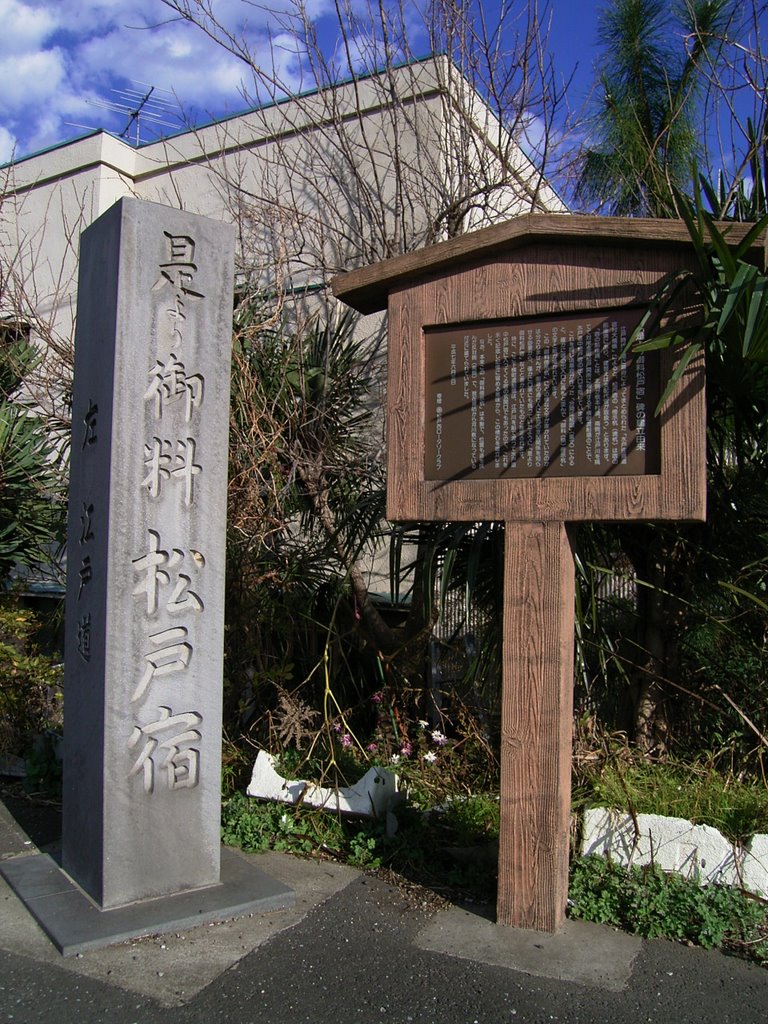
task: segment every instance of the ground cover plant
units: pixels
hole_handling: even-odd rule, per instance
[[[765,903],[734,887],[715,885],[702,887],[695,881],[673,874],[666,874],[655,866],[626,868],[600,857],[592,856],[575,860],[572,864],[569,889],[569,915],[574,918],[615,927],[637,934],[644,938],[665,938],[735,953],[768,964],[768,909]]]

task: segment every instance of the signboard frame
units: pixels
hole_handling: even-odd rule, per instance
[[[432,327],[502,320],[543,318],[570,313],[596,314],[649,303],[660,279],[679,264],[666,249],[656,253],[656,272],[641,274],[622,304],[612,279],[617,275],[627,282],[629,256],[636,250],[616,249],[614,260],[599,249],[588,249],[579,261],[573,252],[564,262],[562,251],[533,252],[525,246],[511,259],[457,269],[448,277],[430,278],[389,292],[388,379],[389,441],[387,515],[392,519],[463,521],[487,520],[553,522],[651,520],[704,520],[706,503],[705,454],[705,402],[703,360],[692,360],[659,414],[660,472],[640,476],[628,475],[440,480],[428,479],[425,471],[426,417],[426,334]],[[540,275],[543,260],[555,268],[562,260],[576,280],[571,302],[563,298],[545,305],[539,283],[529,280]],[[674,370],[676,353],[672,350],[660,351],[660,380],[667,381]]]

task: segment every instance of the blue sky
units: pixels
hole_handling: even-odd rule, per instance
[[[82,134],[86,128],[105,128],[120,133],[128,117],[104,109],[103,102],[130,103],[121,93],[126,89],[140,95],[151,85],[157,88],[153,98],[163,101],[170,121],[178,120],[179,110],[198,123],[227,112],[237,112],[245,107],[240,87],[247,68],[194,27],[176,20],[161,0],[0,0],[0,163]],[[578,61],[581,71],[571,101],[578,104],[592,75],[598,4],[576,0],[553,0],[552,41],[559,68],[568,75]],[[246,0],[213,0],[214,10],[225,23],[244,33],[255,55],[267,54],[270,29],[283,59],[282,74],[289,80],[298,72],[288,47],[281,47],[280,27],[273,15],[284,0],[265,6]],[[321,32],[332,23],[326,15],[332,0],[310,0]]]
[[[162,0],[0,0],[0,164],[83,134],[88,128],[105,128],[118,134],[127,126],[127,115],[105,109],[104,103],[131,105],[153,85],[161,108],[153,108],[179,129],[185,121],[198,124],[247,107],[241,85],[249,83],[248,67],[191,24],[179,20]],[[279,75],[289,88],[301,88],[301,66],[280,17],[301,3],[315,21],[319,37],[330,46],[334,44],[335,0],[202,0],[235,35],[245,39],[256,62],[279,61]],[[567,78],[576,71],[568,94],[571,108],[579,111],[592,84],[599,55],[597,36],[598,19],[604,0],[548,0],[551,23],[549,42],[558,73]],[[384,0],[401,4],[407,16],[414,54],[425,54],[430,46],[419,15],[419,0]],[[525,13],[526,0],[474,0],[477,9],[485,9],[489,20],[501,3]],[[761,27],[768,27],[768,0],[754,0],[761,13]],[[359,15],[371,0],[341,0]],[[731,161],[734,145],[727,141],[720,154],[722,166]],[[753,6],[748,0],[733,0],[747,15]],[[144,121],[142,140],[151,138],[152,126]],[[179,0],[194,8],[197,0]],[[712,124],[707,129],[711,149]]]

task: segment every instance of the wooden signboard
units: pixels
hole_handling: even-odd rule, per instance
[[[365,314],[388,308],[388,516],[394,520],[504,520],[506,589],[503,617],[500,862],[497,916],[499,923],[554,932],[562,925],[567,898],[573,679],[574,568],[566,523],[584,520],[702,520],[705,515],[705,405],[703,365],[691,363],[658,417],[654,412],[674,364],[670,351],[630,356],[627,341],[666,273],[695,265],[686,228],[679,222],[566,216],[530,215],[341,276],[331,284],[337,297]],[[734,237],[742,237],[747,227],[734,226]]]

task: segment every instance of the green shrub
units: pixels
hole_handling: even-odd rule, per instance
[[[52,729],[56,730],[61,728],[61,698],[62,668],[54,659],[39,652],[31,639],[38,628],[38,621],[32,612],[10,603],[0,607],[0,752],[24,755],[29,751],[34,738]]]
[[[761,901],[751,898],[736,888],[714,885],[703,887],[676,874],[666,874],[656,867],[634,867],[627,869],[601,857],[590,856],[576,860],[572,865],[569,892],[569,912],[571,917],[620,928],[647,938],[662,938],[693,943],[708,948],[747,948],[756,959],[768,958],[768,919],[766,907]]]

